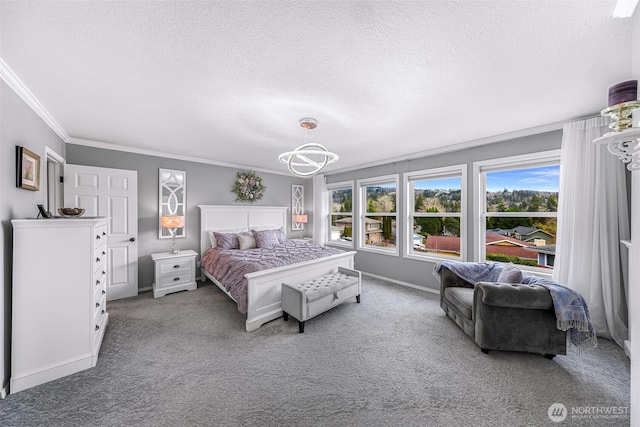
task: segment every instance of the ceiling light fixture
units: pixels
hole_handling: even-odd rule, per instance
[[[616,4],[615,8],[613,12],[613,17],[620,18],[628,18],[633,16],[634,12],[639,0],[618,0]]]
[[[303,144],[294,150],[280,154],[278,158],[281,163],[286,164],[290,172],[297,176],[306,177],[315,175],[325,168],[326,166],[335,162],[339,159],[338,155],[327,150],[327,148],[315,141],[315,135],[314,130],[317,126],[317,121],[312,118],[304,118],[300,120],[300,126],[303,130]]]

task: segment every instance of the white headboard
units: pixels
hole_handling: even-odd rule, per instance
[[[276,228],[283,227],[287,229],[288,207],[260,206],[224,205],[199,205],[201,212],[201,244],[201,257],[211,245],[208,234],[208,230],[216,231],[219,230],[240,229],[241,228],[248,229],[267,226]]]

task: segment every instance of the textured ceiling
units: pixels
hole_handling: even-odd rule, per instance
[[[338,170],[387,161],[508,133],[596,114],[606,106],[608,86],[631,77],[631,20],[611,18],[615,1],[214,1],[73,1],[1,1],[0,6],[0,57],[70,137],[280,172],[287,171],[277,160],[278,154],[302,144],[298,120],[308,116],[318,119],[318,140],[341,157],[329,170]]]

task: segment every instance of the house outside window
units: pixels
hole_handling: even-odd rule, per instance
[[[406,249],[404,257],[421,260],[437,260],[448,259],[462,261],[466,259],[466,197],[464,189],[466,188],[466,165],[455,165],[453,166],[405,173],[403,177],[407,206]]]
[[[330,209],[328,235],[327,242],[333,244],[353,247],[353,182],[344,182],[327,185]]]
[[[560,154],[558,150],[523,156],[518,156],[474,163],[474,168],[477,184],[476,196],[480,210],[478,242],[476,252],[480,261],[510,262],[524,266],[535,271],[551,271],[555,264],[555,240],[557,233],[557,211],[559,192]]]
[[[358,181],[360,208],[360,214],[358,227],[358,249],[394,255],[398,256],[397,237],[397,203],[398,175],[372,178]]]

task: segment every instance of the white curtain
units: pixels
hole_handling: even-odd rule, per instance
[[[624,164],[615,156],[609,153],[605,145],[595,145],[592,141],[607,132],[608,119],[599,117],[564,124],[561,153],[560,194],[558,206],[558,231],[556,239],[556,255],[553,279],[579,292],[587,302],[593,324],[599,336],[614,339],[621,347],[628,334],[627,276],[628,251],[621,248],[620,239],[628,240],[630,235],[627,183]]]
[[[314,175],[313,180],[313,238],[315,244],[323,245],[325,242],[327,234],[328,213],[328,198],[326,194],[327,190],[326,179],[325,175]]]

